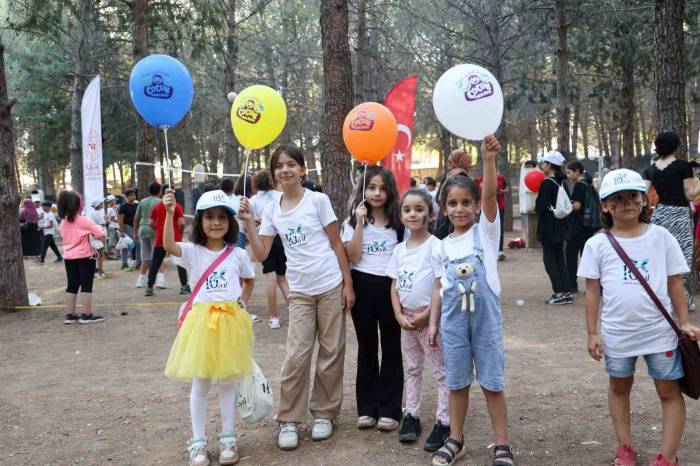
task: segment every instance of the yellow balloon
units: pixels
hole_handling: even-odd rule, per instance
[[[285,102],[277,91],[267,86],[261,85],[254,85],[248,87],[238,94],[232,105],[230,117],[234,134],[241,145],[248,149],[259,149],[266,146],[275,140],[283,130],[286,122],[287,112]]]

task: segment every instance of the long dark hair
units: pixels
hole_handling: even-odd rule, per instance
[[[648,200],[646,193],[642,193],[643,198],[646,202],[646,205],[643,206],[639,216],[639,222],[644,223],[651,223],[651,219],[652,211],[649,205]],[[603,211],[601,206],[600,213],[600,218],[601,228],[606,229],[611,229],[613,226],[613,220],[611,214]]]
[[[450,190],[456,188],[463,188],[469,190],[475,202],[480,202],[481,199],[480,194],[481,194],[475,182],[470,178],[462,176],[453,176],[455,177],[448,178],[442,186],[441,189],[439,202],[441,210],[444,211],[445,209],[447,197]]]
[[[207,237],[203,230],[203,213],[207,210],[198,210],[194,216],[192,229],[190,235],[190,241],[196,244],[202,245],[206,245]],[[228,220],[228,230],[223,239],[227,245],[233,244],[237,241],[239,233],[239,228],[238,223],[232,213],[226,209],[225,210]]]
[[[380,166],[368,166],[365,178],[368,184],[374,176],[380,176],[384,184],[387,194],[387,200],[384,207],[388,221],[386,227],[397,230],[404,227],[400,220],[400,214],[399,196],[394,176],[392,172]],[[350,226],[356,228],[357,220],[355,214],[355,209],[362,203],[363,195],[363,184],[360,179],[357,183],[353,195],[353,201],[350,206],[349,221]],[[372,208],[367,202],[367,222],[373,225],[374,219],[372,212]]]
[[[67,220],[72,223],[78,215],[80,210],[80,198],[75,192],[63,190],[59,195],[57,202],[57,209],[59,218]]]

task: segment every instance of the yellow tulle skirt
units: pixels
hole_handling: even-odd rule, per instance
[[[187,315],[172,346],[165,369],[165,376],[175,380],[189,382],[194,378],[210,379],[218,383],[230,383],[239,382],[253,372],[253,357],[254,337],[252,320],[247,312],[235,301],[228,302],[200,303],[194,305]]]

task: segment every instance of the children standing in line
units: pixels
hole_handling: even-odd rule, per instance
[[[605,369],[609,376],[608,404],[618,443],[615,455],[615,466],[634,466],[639,453],[632,445],[630,410],[630,394],[634,379],[636,359],[640,356],[644,357],[661,403],[662,411],[662,438],[660,451],[651,462],[651,466],[668,466],[678,464],[676,456],[683,433],[686,415],[684,400],[677,382],[683,375],[677,336],[649,295],[620,258],[605,234],[594,235],[586,244],[577,275],[586,279],[585,300],[589,355],[599,362],[605,356]],[[664,228],[650,223],[646,195],[647,187],[640,175],[632,170],[620,169],[609,172],[602,181],[600,193],[602,211],[601,220],[603,228],[609,229],[670,313],[675,312],[679,327],[694,340],[700,335],[700,330],[689,323],[682,276],[690,271],[677,239]],[[603,305],[598,334],[598,322],[601,288],[603,295]]]
[[[432,196],[422,189],[411,189],[405,194],[401,203],[401,220],[411,234],[408,240],[396,246],[387,268],[387,275],[392,278],[391,295],[395,317],[401,327],[401,344],[405,358],[406,410],[399,435],[399,441],[406,442],[415,441],[420,433],[420,408],[424,361],[426,356],[430,359],[434,379],[438,387],[437,421],[424,446],[424,450],[432,452],[441,447],[449,435],[448,392],[445,382],[444,360],[439,339],[437,348],[428,346],[428,325],[430,317],[430,306],[435,279],[440,277],[442,272],[441,267],[434,268],[431,260],[434,243],[440,241],[428,231],[428,226],[434,219]]]
[[[454,227],[453,233],[433,246],[433,266],[442,267],[442,277],[435,280],[431,309],[429,333],[429,344],[437,349],[438,327],[442,341],[449,401],[450,435],[443,446],[433,454],[433,466],[451,464],[465,453],[463,430],[474,369],[485,397],[495,437],[492,466],[509,466],[513,464],[513,451],[509,444],[507,428],[507,412],[505,395],[503,330],[500,305],[500,285],[497,268],[500,227],[497,200],[497,184],[495,158],[502,148],[495,136],[487,136],[482,143],[481,152],[484,159],[482,201],[476,183],[464,177],[454,177],[447,180],[441,190],[440,205]]]
[[[332,433],[334,420],[340,412],[343,390],[343,377],[345,346],[345,314],[341,311],[351,309],[355,299],[347,256],[341,242],[337,220],[327,195],[303,188],[301,182],[306,173],[303,151],[292,145],[282,145],[274,151],[270,160],[270,170],[274,182],[279,182],[282,192],[281,199],[265,209],[258,235],[252,207],[247,198],[242,197],[238,216],[245,223],[252,252],[256,258],[268,257],[275,234],[281,235],[287,259],[287,276],[289,283],[289,325],[286,354],[280,382],[281,393],[277,418],[281,425],[277,441],[281,449],[294,449],[299,445],[297,424],[306,420],[306,410],[310,409],[314,419],[311,439],[318,440],[329,438]],[[318,337],[319,347],[312,396],[309,404],[309,375],[314,344]]]
[[[207,398],[212,381],[219,384],[222,432],[219,437],[220,455],[218,464],[229,465],[236,463],[239,458],[235,428],[235,411],[237,404],[237,383],[252,372],[254,337],[251,320],[241,299],[242,291],[239,278],[243,278],[243,288],[251,287],[254,275],[254,268],[245,251],[233,247],[238,235],[238,225],[234,217],[235,210],[230,200],[223,191],[217,190],[205,193],[198,199],[190,243],[176,242],[173,221],[176,208],[174,190],[168,189],[162,203],[166,211],[163,236],[163,247],[173,258],[173,262],[185,268],[194,285],[202,283],[200,288],[193,290],[192,307],[185,315],[167,361],[165,375],[173,379],[192,383],[190,406],[193,436],[188,445],[190,466],[205,466],[209,464],[205,431]],[[202,281],[203,276],[216,261],[221,261]]]
[[[63,241],[64,255],[64,261],[67,277],[66,299],[67,307],[67,312],[64,323],[69,324],[79,323],[86,324],[104,321],[104,317],[92,314],[92,288],[96,267],[94,253],[90,239],[90,235],[101,241],[105,241],[105,234],[101,227],[87,217],[80,215],[81,201],[78,195],[71,191],[62,191],[59,196],[57,204],[59,216],[62,220],[59,229]],[[81,301],[83,313],[80,317],[75,312],[78,290],[81,290]]]
[[[41,255],[39,262],[43,264],[49,247],[50,247],[56,256],[55,262],[61,262],[63,259],[61,254],[54,240],[58,225],[56,218],[51,211],[52,203],[49,201],[43,201],[41,204],[43,215],[39,222],[41,224],[43,232]]]
[[[365,428],[377,426],[378,430],[391,431],[398,428],[402,413],[401,406],[403,391],[403,372],[401,350],[401,330],[393,314],[391,298],[391,280],[386,274],[387,266],[396,245],[402,241],[405,229],[399,219],[399,198],[394,177],[390,171],[378,166],[366,167],[366,186],[363,193],[363,183],[357,183],[350,211],[350,216],[343,224],[342,240],[351,263],[352,277],[356,301],[351,313],[358,341],[356,392],[358,416],[357,428]],[[379,340],[381,341],[381,365],[378,360]]]

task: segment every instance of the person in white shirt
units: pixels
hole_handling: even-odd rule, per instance
[[[632,440],[630,412],[630,396],[637,358],[643,356],[661,402],[662,412],[662,439],[660,451],[652,461],[652,466],[672,465],[677,464],[676,454],[682,437],[686,415],[684,401],[678,381],[683,375],[677,335],[649,295],[612,246],[611,239],[604,233],[598,233],[586,242],[577,275],[586,279],[585,302],[589,355],[598,362],[605,356],[605,369],[609,376],[608,404],[618,443],[615,464],[634,464],[638,456]],[[648,223],[649,211],[646,195],[647,187],[640,175],[632,170],[620,169],[611,171],[604,177],[600,188],[601,210],[601,224],[617,241],[671,315],[675,314],[680,329],[695,341],[700,335],[700,329],[689,323],[682,276],[690,271],[678,242],[664,227]],[[602,313],[599,305],[602,288]],[[597,328],[600,313],[600,334]]]
[[[399,219],[399,196],[392,172],[379,166],[368,166],[366,170],[364,192],[362,183],[357,183],[350,211],[351,215],[343,224],[342,238],[351,265],[356,301],[351,313],[358,342],[356,393],[358,418],[357,428],[376,427],[380,430],[389,431],[397,429],[402,416],[403,374],[401,351],[401,330],[394,316],[391,300],[391,280],[385,272],[394,249],[403,239],[405,229]],[[377,359],[381,340],[381,362]]]
[[[424,363],[427,357],[431,362],[432,372],[438,389],[436,423],[424,446],[424,450],[433,452],[442,446],[449,435],[448,392],[445,382],[444,360],[440,343],[437,350],[428,347],[428,326],[435,279],[441,276],[442,270],[432,264],[432,253],[434,245],[440,241],[428,231],[428,226],[435,217],[430,193],[420,189],[410,189],[403,197],[401,205],[401,221],[410,232],[410,238],[395,247],[386,272],[392,280],[391,295],[395,317],[401,327],[401,347],[404,357],[404,376],[406,388],[405,412],[399,436],[399,442],[414,442],[420,433],[420,408]]]
[[[107,251],[107,259],[117,259],[114,252],[116,244],[119,240],[119,232],[118,213],[119,207],[116,196],[111,194],[106,197],[107,205],[107,236],[108,240]]]
[[[286,258],[280,237],[276,234],[269,255],[262,261],[263,273],[265,277],[266,293],[269,311],[269,320],[268,324],[271,329],[279,329],[281,325],[277,305],[277,288],[279,288],[284,298],[288,303],[289,287],[286,277]],[[256,224],[260,223],[265,209],[269,205],[280,201],[282,193],[274,189],[270,175],[267,170],[262,170],[252,178],[255,193],[250,200],[256,219]]]
[[[55,216],[51,211],[52,203],[49,201],[45,201],[41,203],[42,213],[42,217],[39,221],[39,225],[41,226],[43,233],[41,254],[39,262],[43,264],[45,261],[46,254],[49,248],[49,246],[56,256],[55,262],[61,262],[63,259],[61,254],[55,242],[54,237],[57,231],[58,223]]]
[[[280,384],[281,390],[277,420],[281,423],[277,445],[282,449],[295,449],[299,444],[297,424],[305,421],[308,408],[313,416],[312,439],[321,440],[331,437],[334,419],[339,415],[342,401],[345,346],[345,311],[352,308],[355,300],[348,260],[340,237],[337,219],[327,195],[308,190],[301,185],[306,169],[303,151],[292,145],[282,145],[275,150],[270,159],[270,170],[274,182],[279,182],[282,192],[281,200],[265,207],[259,235],[252,206],[246,197],[241,198],[238,216],[245,224],[252,253],[257,260],[268,257],[275,234],[281,236],[287,259],[287,276],[290,288],[289,303],[289,325],[286,356],[283,364]],[[315,339],[319,341],[312,399],[309,403],[310,370]]]

